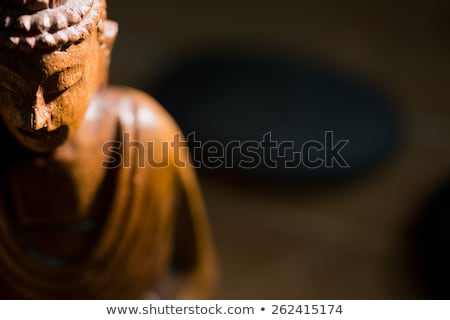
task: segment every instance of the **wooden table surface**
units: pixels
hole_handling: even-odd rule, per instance
[[[328,187],[303,188],[288,195],[268,185],[264,191],[241,185],[239,180],[225,182],[210,175],[201,178],[221,267],[222,279],[218,297],[226,299],[269,299],[416,298],[427,297],[413,271],[409,255],[413,248],[408,232],[417,219],[420,207],[426,202],[434,188],[450,174],[450,37],[450,3],[436,0],[421,3],[380,1],[290,1],[276,2],[249,0],[231,0],[224,3],[209,1],[127,1],[109,0],[110,16],[121,22],[121,33],[115,49],[111,75],[113,83],[120,83],[143,88],[176,59],[195,50],[225,43],[251,45],[276,51],[291,57],[306,53],[314,56],[328,64],[352,72],[369,80],[387,92],[396,103],[402,129],[401,140],[387,160],[374,170],[351,181]]]

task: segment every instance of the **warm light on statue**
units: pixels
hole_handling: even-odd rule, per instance
[[[137,165],[138,155],[123,142],[122,151],[131,153],[131,166],[101,167],[106,156],[103,147],[107,141],[122,141],[124,135],[145,145],[149,141],[157,145],[171,140],[180,130],[171,118],[152,98],[141,92],[126,88],[107,87],[110,54],[118,29],[117,24],[106,19],[106,4],[104,0],[2,0],[0,4],[0,129],[4,153],[1,158],[0,229],[0,298],[72,299],[207,298],[212,291],[214,280],[214,263],[206,216],[194,171],[189,167],[177,167],[172,161],[174,150],[156,157],[167,157],[169,165],[165,168],[142,167]],[[187,149],[183,148],[182,158],[188,158]]]

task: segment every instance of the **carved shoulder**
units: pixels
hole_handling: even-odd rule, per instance
[[[184,135],[175,121],[165,109],[155,100],[147,94],[141,91],[124,87],[113,87],[103,90],[96,99],[99,103],[94,102],[89,111],[86,117],[88,122],[91,117],[90,113],[105,115],[100,117],[96,117],[95,123],[103,125],[111,119],[115,119],[117,128],[116,139],[121,142],[127,150],[139,151],[141,156],[146,159],[139,158],[140,162],[146,162],[143,166],[157,168],[164,168],[171,167],[173,172],[179,171],[179,167],[188,167],[190,163],[188,163],[188,150]]]
[[[173,213],[174,223],[174,236],[172,240],[172,250],[171,265],[166,278],[162,279],[159,293],[161,297],[194,298],[208,298],[214,290],[215,284],[215,262],[208,223],[203,201],[195,173],[189,162],[189,152],[183,134],[174,120],[155,100],[145,93],[136,90],[125,88],[112,88],[107,93],[117,105],[116,111],[124,133],[128,133],[137,141],[142,144],[146,155],[151,156],[151,160],[147,158],[146,168],[153,167],[147,162],[152,160],[157,167],[161,163],[163,170],[148,170],[161,174],[171,172],[175,180],[175,188],[170,191],[179,196]],[[164,183],[158,183],[158,189],[163,188]],[[164,197],[168,199],[172,197],[168,194]],[[133,148],[138,147],[134,143]],[[149,154],[149,148],[153,148]],[[158,181],[162,181],[161,176]]]
[[[118,118],[120,122],[125,126],[132,124],[138,128],[141,133],[141,138],[150,138],[154,139],[158,137],[166,139],[181,131],[178,126],[166,110],[154,99],[151,96],[144,92],[126,87],[109,87],[103,91],[101,96],[103,108],[107,108],[109,112],[113,112]],[[153,135],[147,136],[148,132]]]

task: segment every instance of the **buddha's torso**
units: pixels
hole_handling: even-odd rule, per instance
[[[173,126],[159,108],[129,92],[121,89],[108,89],[97,95],[90,107],[84,121],[73,137],[50,155],[34,155],[21,151],[9,138],[4,142],[8,147],[0,162],[0,297],[19,298],[139,298],[148,292],[157,289],[158,281],[169,267],[173,229],[172,218],[178,195],[175,174],[171,167],[163,169],[141,168],[137,166],[136,154],[130,153],[131,161],[129,167],[105,168],[104,162],[110,155],[104,145],[108,141],[122,141],[125,132],[130,140],[145,143],[150,139],[157,142],[164,138],[165,133],[159,130],[165,126]],[[138,115],[143,110],[152,120]],[[125,147],[119,150],[123,157],[126,152]]]

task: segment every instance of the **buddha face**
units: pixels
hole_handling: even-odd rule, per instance
[[[32,151],[42,153],[50,152],[63,143],[73,134],[83,120],[86,111],[92,97],[99,85],[99,73],[107,71],[99,69],[100,58],[104,59],[97,37],[97,32],[92,32],[88,37],[79,43],[71,45],[63,49],[46,53],[28,52],[19,52],[6,49],[0,49],[0,119],[16,140],[23,146]]]

